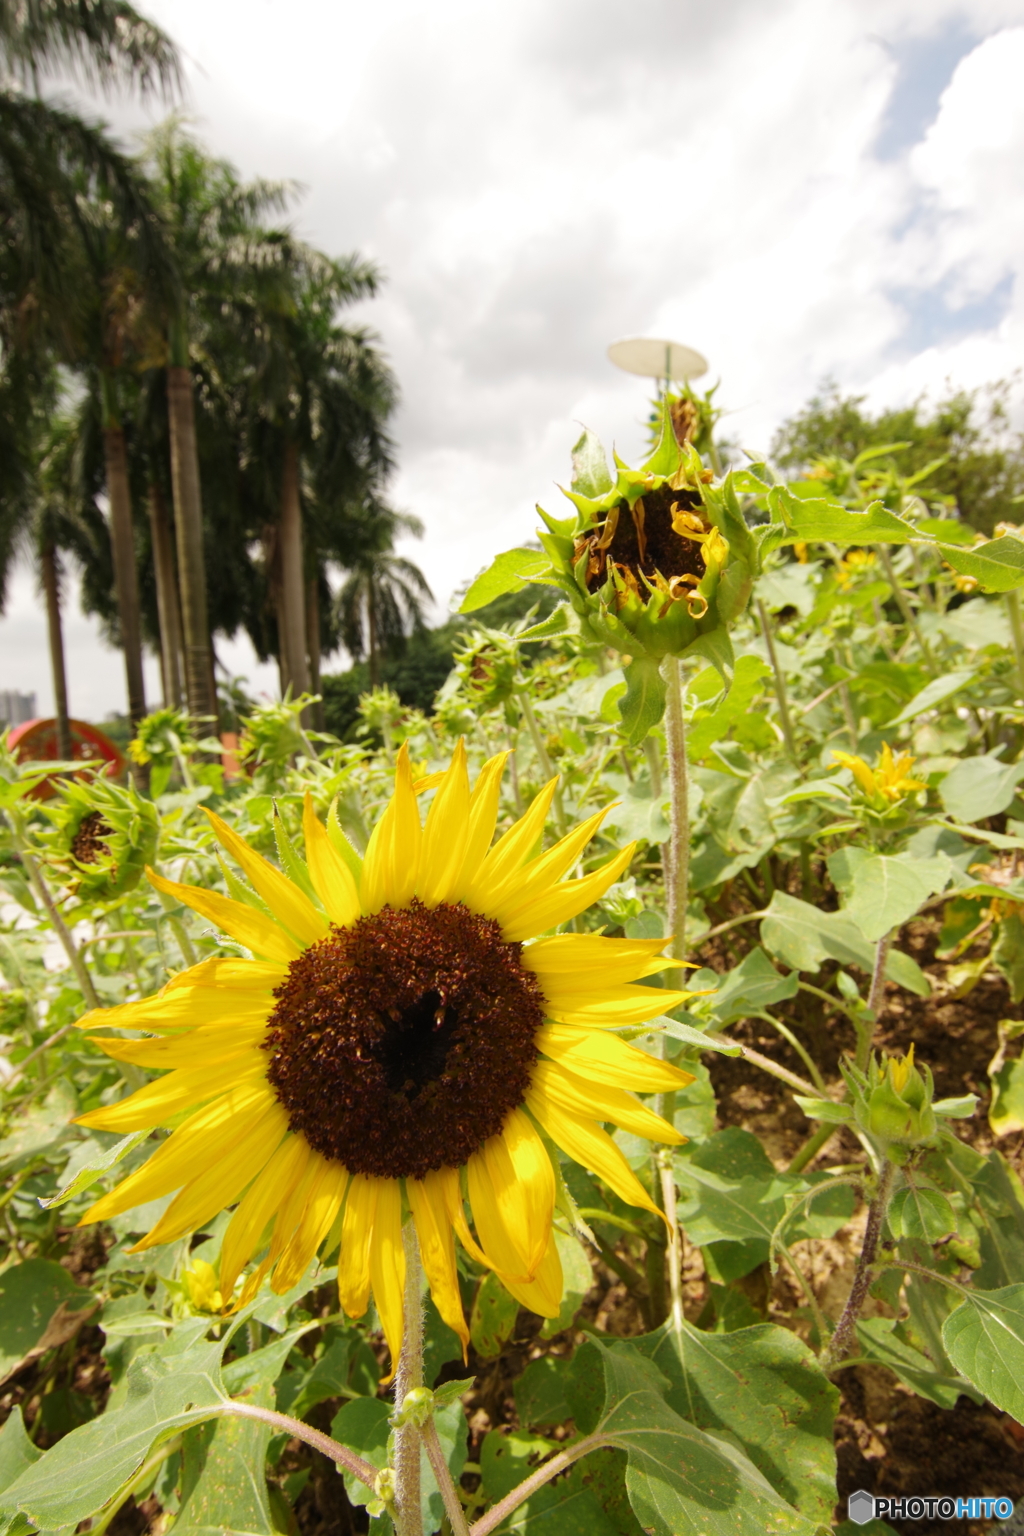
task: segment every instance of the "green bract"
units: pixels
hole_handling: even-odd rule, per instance
[[[65,893],[88,903],[111,901],[129,892],[137,885],[146,865],[155,862],[159,833],[159,816],[155,804],[130,788],[122,788],[104,778],[89,778],[63,784],[59,803],[43,808],[52,825],[46,839],[45,862],[65,886]]]
[[[907,1162],[914,1148],[932,1144],[937,1132],[937,1118],[933,1107],[934,1087],[931,1070],[925,1065],[923,1076],[914,1063],[912,1047],[904,1058],[890,1058],[883,1063],[873,1057],[869,1063],[867,1076],[859,1075],[854,1090],[854,1111],[857,1122],[892,1162],[902,1166]]]

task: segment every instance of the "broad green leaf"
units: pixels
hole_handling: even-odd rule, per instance
[[[1019,1421],[1024,1419],[1024,1284],[1017,1283],[995,1291],[972,1291],[947,1318],[942,1330],[943,1343],[952,1363],[993,1405]]]
[[[977,675],[973,670],[950,671],[943,676],[934,679],[923,688],[914,697],[894,719],[888,722],[886,728],[897,727],[910,722],[926,711],[932,709],[957,693]]]
[[[0,1380],[4,1379],[41,1340],[55,1312],[64,1303],[78,1309],[93,1304],[92,1294],[78,1287],[68,1271],[56,1262],[34,1258],[12,1266],[0,1275]]]
[[[832,1429],[840,1395],[820,1370],[812,1353],[792,1331],[768,1323],[733,1331],[710,1334],[685,1323],[678,1331],[669,1322],[656,1332],[629,1341],[652,1360],[670,1383],[665,1400],[683,1418],[703,1429],[724,1431],[736,1436],[748,1456],[777,1492],[809,1517],[827,1522],[835,1496],[835,1458]]]
[[[747,655],[737,658],[732,684],[724,700],[711,712],[696,718],[687,731],[687,749],[692,761],[699,761],[705,756],[713,744],[727,735],[733,723],[746,715],[754,699],[762,690],[764,680],[770,673],[769,667],[758,656]]]
[[[851,512],[838,503],[822,498],[805,499],[794,495],[784,486],[773,487],[768,497],[770,510],[786,524],[787,534],[781,542],[833,542],[848,546],[878,543],[906,543],[915,536],[915,527],[885,509],[881,502],[873,502],[865,512]]]
[[[1006,764],[993,754],[964,758],[945,776],[938,789],[946,812],[958,822],[969,823],[998,814],[1007,809],[1013,800],[1017,786],[1024,778],[1024,762]]]
[[[334,1439],[381,1470],[388,1464],[388,1445],[390,1433],[389,1417],[392,1410],[391,1405],[375,1397],[358,1397],[344,1404],[332,1421],[330,1433]],[[349,1473],[343,1471],[346,1493],[353,1504],[364,1506],[374,1500],[375,1492]]]
[[[936,518],[928,517],[918,520],[916,526],[918,531],[937,541],[943,545],[971,546],[978,537],[977,531],[968,524],[948,518]]]
[[[566,1475],[543,1487],[513,1514],[505,1529],[520,1536],[644,1536],[630,1507],[625,1486],[626,1455],[613,1449],[596,1450],[572,1466]],[[492,1487],[514,1487],[533,1471],[537,1462],[558,1449],[558,1444],[518,1431],[507,1434],[493,1430],[484,1438],[480,1461],[489,1478],[484,1481],[489,1493]]]
[[[958,1378],[946,1376],[937,1371],[929,1358],[904,1340],[894,1319],[876,1317],[859,1319],[855,1327],[863,1355],[889,1367],[899,1380],[923,1397],[946,1409],[953,1409],[965,1386]]]
[[[205,1318],[179,1324],[169,1339],[154,1351],[136,1356],[128,1368],[128,1394],[123,1407],[108,1411],[64,1437],[0,1496],[0,1514],[21,1511],[44,1532],[74,1525],[100,1508],[141,1466],[158,1435],[210,1418],[224,1398],[220,1380],[219,1362],[226,1340],[210,1343],[202,1336],[209,1325]]]
[[[623,733],[630,745],[638,745],[663,716],[666,696],[666,687],[657,661],[645,656],[635,657],[625,669],[626,692],[618,701]]]
[[[835,959],[845,966],[853,964],[870,975],[874,966],[875,947],[845,914],[824,911],[778,890],[774,894],[760,929],[761,940],[767,950],[778,959],[798,970],[815,973],[826,960]],[[895,949],[890,949],[886,966],[886,977],[919,996],[929,997],[931,988],[925,975],[910,957]]]
[[[49,1091],[42,1103],[32,1102],[19,1114],[12,1114],[9,1133],[0,1141],[0,1172],[12,1173],[42,1152],[51,1150],[66,1140],[79,1134],[77,1128],[70,1123],[78,1108],[77,1098],[69,1083],[59,1080]]]
[[[753,1010],[763,1009],[774,1003],[794,997],[798,989],[798,975],[794,972],[782,976],[759,946],[755,946],[734,969],[728,972],[711,1002],[711,1010],[717,1022],[722,1025],[744,1016]]]
[[[464,613],[476,611],[504,594],[521,590],[532,579],[549,571],[551,567],[550,559],[542,550],[514,549],[498,555],[490,567],[472,582],[458,610]]]
[[[434,1389],[434,1399],[437,1407],[442,1408],[453,1404],[473,1389],[476,1377],[470,1377],[461,1379],[449,1381]]]
[[[0,1494],[43,1454],[33,1445],[26,1432],[20,1404],[15,1404],[0,1431]]]
[[[615,483],[609,470],[605,451],[596,435],[588,430],[584,431],[572,449],[572,488],[574,492],[590,499],[599,499],[612,489]]]
[[[563,1297],[557,1317],[544,1320],[540,1336],[545,1339],[550,1338],[570,1327],[586,1295],[595,1282],[590,1260],[581,1242],[574,1235],[565,1233],[555,1226],[554,1238],[561,1263],[563,1276]]]
[[[590,1340],[578,1350],[572,1365],[574,1414],[583,1433],[598,1432],[605,1443],[627,1452],[626,1486],[630,1502],[642,1528],[652,1536],[766,1536],[812,1536],[818,1526],[780,1497],[754,1463],[731,1440],[721,1439],[685,1420],[669,1406],[662,1394],[669,1387],[665,1377],[637,1350],[626,1343],[611,1347]]]
[[[552,1355],[544,1355],[529,1363],[515,1384],[514,1393],[517,1411],[521,1423],[532,1428],[561,1424],[571,1416],[566,1387],[566,1360]]]
[[[1024,1058],[1007,1059],[991,1077],[993,1094],[988,1114],[989,1122],[996,1136],[1002,1136],[1024,1129]]]
[[[41,1198],[39,1204],[45,1209],[59,1207],[89,1187],[104,1173],[110,1170],[151,1134],[148,1130],[131,1133],[104,1150],[93,1142],[94,1150],[84,1162],[73,1156],[68,1165],[74,1171],[69,1175],[65,1172],[65,1182],[54,1196],[47,1198]]]
[[[1016,1173],[998,1151],[991,1151],[981,1167],[970,1172],[971,1185],[985,1218],[980,1234],[981,1266],[975,1273],[972,1281],[981,1289],[987,1290],[1014,1283],[1024,1271],[1024,1189]]]
[[[1020,1002],[1024,996],[1024,924],[1021,919],[1021,909],[1019,906],[1004,913],[1000,922],[998,937],[991,953],[992,963],[1003,973],[1009,985],[1011,997],[1014,1003]]]
[[[919,859],[907,854],[893,856],[877,855],[861,861],[854,870],[851,897],[842,914],[853,920],[866,939],[874,943],[916,915],[924,901],[947,886],[952,872],[948,859],[941,855],[930,859]]]
[[[185,1430],[182,1449],[182,1494],[179,1512],[173,1524],[176,1536],[268,1536],[273,1536],[275,1529],[270,1510],[265,1472],[266,1451],[272,1434],[271,1426],[254,1419],[223,1418]],[[268,1382],[244,1394],[244,1400],[261,1407],[273,1407],[273,1392]]]
[[[491,1270],[481,1280],[473,1305],[470,1322],[470,1334],[473,1347],[482,1358],[489,1359],[499,1355],[514,1327],[520,1305],[504,1287],[495,1273]]]
[[[940,552],[944,560],[958,572],[974,577],[986,592],[1005,592],[1024,586],[1024,540],[1008,534],[969,549],[940,545]]]
[[[938,1189],[911,1185],[898,1190],[893,1197],[888,1210],[888,1220],[893,1236],[897,1238],[919,1239],[932,1245],[956,1230],[956,1216],[948,1199]]]

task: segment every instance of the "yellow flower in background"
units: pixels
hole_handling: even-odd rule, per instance
[[[876,767],[870,767],[861,757],[832,748],[832,757],[838,763],[851,771],[866,796],[871,799],[895,803],[908,793],[928,788],[926,784],[909,776],[916,758],[905,751],[894,757],[889,744],[884,743]]]
[[[681,1003],[689,994],[634,984],[668,967],[659,942],[570,933],[538,938],[586,909],[620,877],[633,855],[631,844],[586,877],[565,880],[603,818],[600,811],[544,852],[537,852],[557,780],[492,847],[505,753],[486,762],[471,790],[461,742],[446,773],[415,784],[405,746],[398,755],[394,793],[360,862],[335,824],[322,826],[307,794],[304,821],[306,867],[291,881],[209,812],[214,834],[252,883],[253,906],[149,874],[155,886],[189,905],[252,953],[253,959],[213,958],[177,975],[152,999],[90,1014],[82,1026],[147,1031],[156,1038],[96,1040],[115,1059],[168,1071],[118,1104],[82,1115],[80,1124],[121,1133],[171,1124],[174,1128],[145,1164],[92,1206],[82,1222],[103,1220],[178,1190],[177,1196],[137,1249],[174,1241],[238,1201],[223,1238],[218,1287],[227,1305],[246,1264],[263,1254],[241,1291],[244,1303],[269,1273],[279,1294],[296,1285],[325,1239],[340,1240],[338,1293],[349,1316],[364,1315],[372,1291],[394,1362],[401,1344],[404,1277],[403,1209],[414,1219],[425,1271],[439,1312],[464,1341],[468,1338],[458,1287],[454,1236],[528,1308],[547,1317],[558,1314],[563,1280],[552,1228],[557,1180],[544,1135],[632,1204],[657,1210],[602,1123],[669,1144],[685,1139],[633,1095],[678,1089],[690,1075],[624,1042],[614,1029],[641,1024]],[[437,784],[422,826],[416,795]]]
[[[851,549],[838,563],[837,572],[839,589],[847,592],[852,586],[856,578],[865,574],[876,564],[876,556],[874,552],[860,549]]]

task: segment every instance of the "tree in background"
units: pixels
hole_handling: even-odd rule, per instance
[[[1008,405],[1010,383],[1004,380],[981,390],[951,392],[930,411],[922,397],[909,406],[872,415],[864,411],[865,396],[843,395],[835,383],[826,383],[804,408],[781,426],[772,442],[771,457],[783,470],[806,470],[816,461],[830,456],[851,461],[867,448],[893,445],[893,454],[875,462],[878,468],[891,464],[903,475],[912,475],[936,460],[943,460],[928,477],[924,487],[929,497],[951,497],[964,521],[990,537],[997,522],[1020,520],[1019,499],[1024,492],[1024,435],[1012,431]]]
[[[424,604],[434,598],[424,575],[414,563],[394,553],[393,540],[398,532],[422,534],[422,526],[417,518],[382,507],[372,509],[368,518],[364,545],[349,557],[348,573],[335,602],[342,641],[356,662],[367,656],[370,687],[379,686],[381,654],[393,656],[403,650],[409,633],[424,630]]]

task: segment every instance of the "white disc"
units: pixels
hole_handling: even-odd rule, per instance
[[[695,350],[677,342],[645,337],[630,337],[613,342],[608,349],[608,358],[618,367],[628,372],[650,378],[682,381],[698,377],[707,372],[708,366],[706,359]]]

